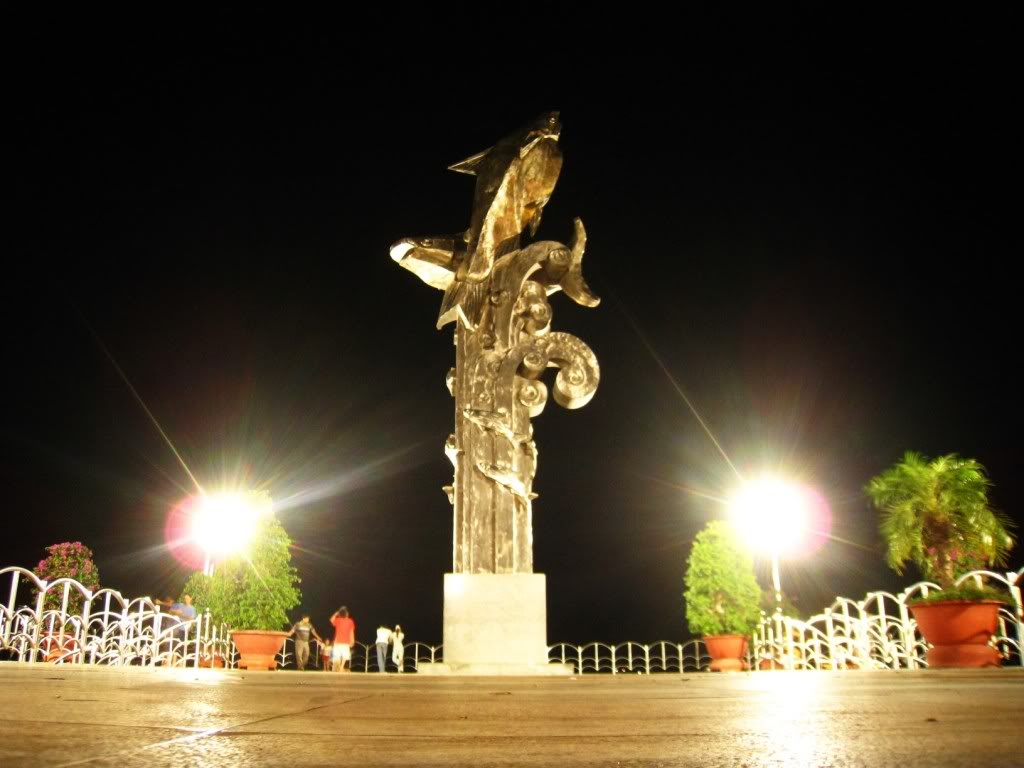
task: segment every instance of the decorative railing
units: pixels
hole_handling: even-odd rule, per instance
[[[895,595],[887,592],[871,592],[861,602],[838,597],[825,611],[806,620],[801,620],[778,613],[764,617],[755,635],[750,660],[754,669],[914,669],[926,667],[927,646],[908,607],[909,602],[940,588],[936,583],[920,582]],[[958,578],[957,585],[971,580],[1007,592],[1008,605],[999,611],[998,630],[991,643],[1002,655],[1004,665],[1023,665],[1024,622],[1020,587],[1016,586],[1024,572],[1023,568],[1017,572],[997,573],[989,571],[975,571]]]
[[[669,672],[677,673],[702,671],[707,668],[711,660],[707,654],[702,640],[692,640],[683,644],[665,641],[648,644],[625,642],[617,645],[594,642],[583,645],[557,644],[548,648],[548,659],[550,663],[572,664],[576,674],[593,673],[641,673],[645,674]]]
[[[23,567],[0,568],[0,659],[34,663],[43,661],[97,665],[166,667],[237,666],[238,655],[227,629],[206,613],[184,622],[147,598],[127,599],[112,589],[90,590],[71,578],[45,582]],[[898,594],[871,592],[861,602],[839,597],[823,612],[804,621],[778,613],[764,617],[751,642],[746,663],[750,669],[913,669],[926,667],[926,644],[918,630],[907,603],[939,587],[923,581]],[[680,673],[705,671],[711,663],[702,640],[684,642],[555,644],[547,649],[550,663],[571,664],[576,674]],[[1024,568],[1015,573],[973,572],[962,577],[957,584],[971,579],[1007,591],[1008,606],[1000,610],[997,634],[992,641],[1007,665],[1024,665],[1024,611],[1019,584]],[[386,655],[386,672],[416,672],[421,663],[443,662],[443,647],[414,642],[405,644],[400,669],[392,659],[390,646]],[[351,669],[356,672],[379,672],[375,644],[356,643],[352,649]],[[309,670],[329,667],[324,647],[314,639],[310,645]],[[278,656],[280,666],[295,667],[294,642],[288,639]],[[76,591],[81,597],[81,608],[71,609]]]
[[[416,672],[420,663],[434,663],[443,661],[443,645],[433,646],[423,643],[404,643],[401,668],[394,662],[390,645],[385,656],[385,672]],[[356,672],[375,673],[379,671],[375,644],[364,644],[357,641],[351,649],[351,670]],[[310,642],[310,654],[306,669],[330,669],[329,648],[312,638]],[[276,657],[280,667],[295,668],[294,641],[289,637]]]
[[[94,592],[73,579],[41,580],[25,568],[9,567],[0,572],[0,616],[0,657],[31,663],[43,661],[100,665],[186,666],[233,665],[235,652],[226,628],[217,624],[206,613],[185,621],[164,611],[148,598],[127,599],[115,590],[101,589]],[[59,596],[60,608],[46,608],[48,595]],[[81,596],[81,609],[70,610],[74,591]]]

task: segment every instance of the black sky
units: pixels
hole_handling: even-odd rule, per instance
[[[725,494],[735,479],[655,359],[678,381],[740,470],[778,469],[805,477],[830,500],[838,537],[811,560],[784,564],[783,581],[806,610],[817,611],[833,598],[912,583],[886,569],[862,484],[909,449],[974,456],[991,471],[995,505],[1022,521],[1016,353],[1019,347],[1019,122],[1011,73],[993,56],[952,51],[885,63],[861,55],[835,67],[807,57],[788,65],[659,54],[599,56],[526,77],[514,57],[492,70],[476,61],[443,65],[306,37],[252,45],[237,37],[215,49],[56,51],[26,59],[10,79],[6,175],[11,206],[3,310],[6,403],[1,470],[6,499],[0,565],[33,565],[49,543],[80,539],[95,550],[104,583],[129,595],[176,592],[187,575],[160,547],[167,508],[189,490],[189,480],[103,350],[118,364],[202,483],[238,476],[309,500],[280,513],[296,544],[306,606],[321,623],[340,602],[350,605],[361,627],[401,622],[410,639],[440,642],[442,574],[451,567],[451,510],[440,488],[452,478],[442,447],[454,417],[443,377],[454,359],[449,330],[433,330],[441,295],[390,262],[387,246],[403,236],[452,233],[468,227],[472,181],[444,170],[549,108],[562,110],[565,165],[539,237],[568,240],[574,215],[588,226],[585,274],[604,303],[591,311],[554,297],[554,326],[586,340],[601,360],[602,382],[590,406],[568,413],[552,403],[535,424],[540,460],[535,487],[535,560],[548,579],[551,641],[680,639],[686,635],[681,597],[683,565],[694,533],[722,510],[681,487]]]

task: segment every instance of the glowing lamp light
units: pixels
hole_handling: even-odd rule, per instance
[[[812,513],[812,502],[806,489],[770,476],[765,476],[746,483],[730,500],[729,509],[730,519],[737,531],[751,549],[778,556],[796,552],[804,542],[811,523]]]
[[[219,493],[201,496],[192,517],[192,537],[208,555],[223,557],[245,551],[257,528],[261,518],[271,513],[272,506],[268,496],[249,493]]]
[[[729,517],[733,527],[750,548],[770,557],[777,615],[781,613],[783,598],[780,579],[780,558],[785,555],[804,554],[821,547],[828,536],[831,525],[831,514],[827,503],[821,494],[808,487],[786,482],[778,478],[766,475],[745,484],[729,501]]]

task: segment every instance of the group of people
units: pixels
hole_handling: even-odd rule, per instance
[[[193,638],[197,630],[190,630],[188,622],[192,622],[198,615],[190,594],[184,594],[177,600],[170,596],[154,600],[155,605],[162,615],[174,617],[175,621],[162,623],[161,631],[164,638],[161,642],[160,654],[167,654],[158,663],[176,666],[183,662],[185,652],[184,645],[191,632]]]
[[[175,616],[182,621],[188,621],[196,618],[196,610],[192,603],[192,597],[186,593],[177,602],[170,596],[154,601],[155,605],[161,608],[162,612],[168,614]]]
[[[328,643],[318,634],[311,622],[309,614],[303,614],[300,621],[294,624],[289,633],[294,639],[296,664],[300,671],[305,669],[308,663],[310,652],[310,638],[317,640],[324,648],[325,662],[329,659],[332,671],[339,672],[351,671],[352,648],[355,643],[355,623],[347,608],[343,605],[331,615],[330,622],[334,630],[333,643]],[[386,671],[387,645],[392,644],[392,660],[399,672],[403,672],[404,634],[400,626],[396,625],[393,630],[385,626],[378,627],[376,638],[378,669],[381,673]]]
[[[382,673],[386,672],[386,663],[387,647],[390,642],[392,646],[392,660],[400,674],[403,670],[404,640],[404,634],[399,624],[392,629],[382,625],[377,628],[376,635],[376,646],[378,665],[378,671]]]

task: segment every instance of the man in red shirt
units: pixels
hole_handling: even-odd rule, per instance
[[[355,641],[355,622],[349,615],[347,607],[342,606],[331,616],[330,621],[335,630],[334,644],[332,650],[332,670],[338,672],[342,672],[351,667],[351,648]]]

